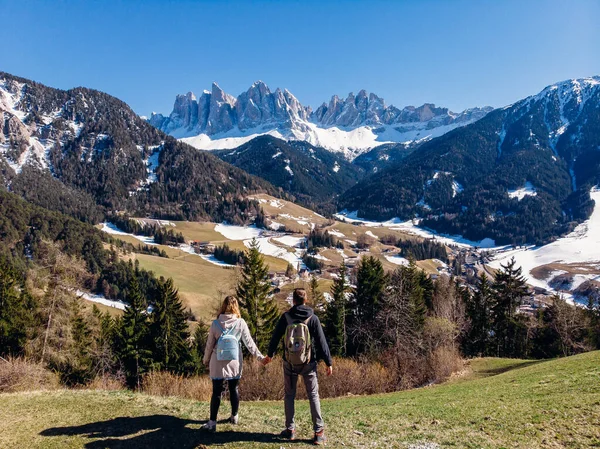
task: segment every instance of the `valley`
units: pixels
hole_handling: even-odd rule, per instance
[[[321,265],[315,272],[321,291],[328,293],[329,287],[339,271],[342,261],[352,269],[362,257],[372,255],[381,261],[386,270],[393,270],[399,265],[408,264],[408,259],[400,255],[401,250],[392,244],[382,243],[387,238],[416,242],[423,241],[424,230],[420,236],[416,227],[412,228],[392,225],[388,226],[372,223],[368,226],[356,220],[349,222],[328,219],[317,213],[296,204],[264,194],[250,197],[261,205],[269,222],[268,229],[260,229],[253,226],[238,226],[219,223],[137,219],[140,223],[157,224],[183,234],[187,242],[178,247],[154,244],[152,237],[129,234],[106,222],[99,226],[103,231],[120,240],[136,245],[141,244],[154,246],[166,252],[167,258],[153,255],[131,253],[122,255],[125,261],[131,259],[139,262],[140,267],[153,272],[158,276],[173,278],[186,306],[190,308],[195,316],[202,319],[210,318],[219,299],[233,291],[237,281],[237,267],[218,260],[206,249],[226,245],[232,249],[246,251],[253,238],[257,239],[259,248],[271,273],[275,297],[282,303],[289,301],[289,295],[294,287],[308,288],[310,274],[303,260],[306,250],[306,242],[312,230],[318,229],[329,234],[342,244],[344,248],[320,248],[314,256]],[[447,264],[437,259],[416,260],[416,265],[433,275],[448,271]],[[284,274],[290,263],[293,269],[291,277]],[[357,248],[358,241],[364,242],[364,248]]]

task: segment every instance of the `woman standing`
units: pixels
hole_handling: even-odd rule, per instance
[[[218,412],[226,380],[229,387],[232,414],[229,420],[232,424],[238,424],[239,396],[238,386],[242,371],[243,357],[239,342],[242,341],[250,353],[261,362],[264,358],[252,338],[246,323],[241,317],[237,299],[233,296],[227,296],[223,302],[217,318],[211,325],[204,355],[204,364],[209,366],[209,374],[213,384],[213,389],[210,406],[210,420],[202,426],[204,430],[215,431]]]

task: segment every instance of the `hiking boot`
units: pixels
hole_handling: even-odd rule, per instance
[[[238,415],[232,415],[228,420],[230,424],[237,425],[239,420]]]
[[[205,431],[214,432],[216,432],[216,421],[211,421],[209,420],[208,422],[203,425],[202,425],[201,429]]]
[[[286,439],[292,441],[296,439],[296,434],[295,430],[287,429],[286,429],[282,431],[279,436],[284,439]]]
[[[324,430],[322,430],[318,432],[315,432],[313,440],[313,444],[316,445],[325,445],[326,443],[326,438],[324,432]]]

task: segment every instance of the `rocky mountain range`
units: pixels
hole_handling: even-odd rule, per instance
[[[314,111],[308,106],[304,106],[287,90],[276,89],[273,93],[265,83],[258,81],[236,98],[226,93],[215,83],[198,98],[191,92],[176,97],[173,110],[169,117],[153,113],[148,122],[165,132],[182,139],[196,148],[205,149],[233,148],[261,134],[270,134],[276,137],[292,140],[302,140],[329,150],[342,152],[351,159],[365,151],[387,142],[410,142],[429,139],[441,135],[450,130],[478,120],[492,109],[488,107],[468,109],[458,114],[430,103],[417,107],[409,106],[402,109],[386,105],[384,100],[375,94],[362,90],[355,95],[351,92],[344,100],[334,95],[328,103],[324,103]]]

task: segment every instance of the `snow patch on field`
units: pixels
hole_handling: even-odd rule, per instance
[[[262,230],[253,225],[251,226],[239,226],[222,223],[216,225],[214,229],[217,232],[221,234],[226,238],[230,240],[242,240],[251,239],[255,237],[259,237],[262,233]]]
[[[268,226],[271,229],[276,231],[285,226],[281,223],[273,221],[272,220]]]
[[[269,237],[261,237],[256,239],[258,243],[259,252],[262,254],[267,255],[285,260],[290,263],[295,267],[299,265],[303,266],[301,249],[293,253],[288,251],[284,248],[275,245],[271,242]],[[253,240],[245,240],[244,245],[249,248]]]
[[[200,257],[206,261],[215,265],[217,265],[223,267],[234,267],[237,265],[228,264],[218,259],[213,255],[211,254],[212,255],[201,254]]]
[[[345,238],[347,236],[341,232],[337,230],[328,230],[327,232],[331,235],[341,238]]]
[[[483,239],[480,241],[471,241],[459,235],[452,235],[438,234],[432,231],[418,226],[418,220],[413,220],[403,221],[399,218],[395,218],[382,222],[373,221],[362,219],[358,217],[357,211],[349,212],[343,211],[334,215],[335,218],[341,221],[371,227],[385,227],[415,235],[425,238],[434,240],[440,243],[448,245],[455,245],[459,247],[473,247],[489,249],[496,247],[495,240],[488,238]]]
[[[396,255],[393,256],[385,256],[386,260],[387,260],[391,263],[402,266],[409,266],[409,262],[406,258]]]
[[[302,247],[307,238],[303,237],[299,237],[288,235],[284,235],[284,236],[272,238],[276,241],[290,247],[297,248]]]

